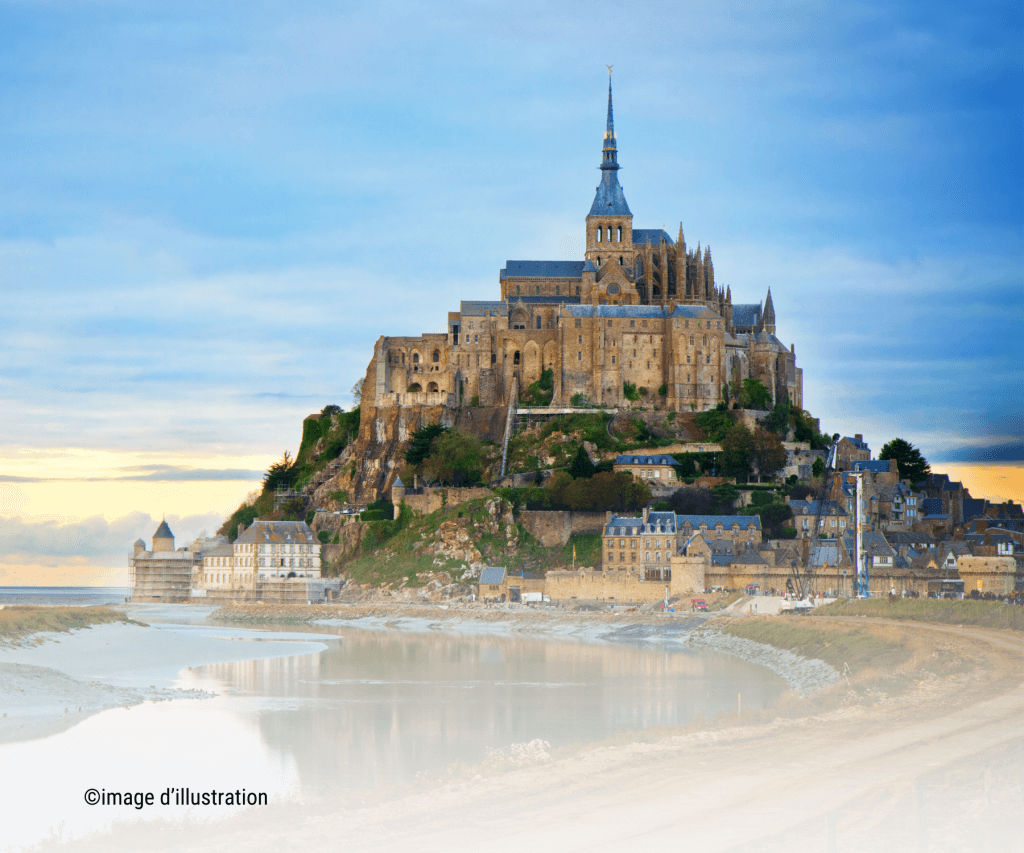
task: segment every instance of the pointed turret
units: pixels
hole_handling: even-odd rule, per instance
[[[764,330],[770,334],[774,335],[776,330],[776,318],[770,288],[769,287],[763,310],[763,324]]]

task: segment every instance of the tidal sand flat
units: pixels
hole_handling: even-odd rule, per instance
[[[204,697],[207,693],[188,682],[187,669],[207,664],[314,653],[325,649],[327,640],[305,635],[301,638],[274,637],[248,630],[177,625],[147,626],[113,621],[64,633],[39,633],[0,646],[0,744],[46,736],[65,729],[104,709],[134,706],[146,701]]]
[[[456,766],[440,778],[307,801],[278,803],[207,824],[175,820],[120,825],[66,847],[55,842],[43,844],[41,850],[105,851],[110,849],[301,851],[320,849],[415,851],[558,851],[694,849],[716,853],[903,850],[964,851],[1017,848],[1017,817],[1024,802],[1022,719],[1024,715],[1024,638],[1014,633],[952,626],[890,625],[877,620],[857,619],[855,630],[869,630],[908,652],[900,667],[855,665],[840,683],[803,700],[785,696],[770,707],[712,721],[705,727],[647,738],[641,734],[565,751],[538,744],[491,755],[477,764]],[[851,626],[839,622],[823,636],[834,648]],[[363,737],[378,737],[381,729],[367,729]]]

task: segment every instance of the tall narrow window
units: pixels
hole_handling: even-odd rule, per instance
[[[603,239],[603,230],[602,226],[598,226],[596,230],[596,239],[598,243],[601,243]]]
[[[536,327],[537,329],[541,329],[542,325],[542,318],[538,315],[536,318]]]
[[[620,225],[617,229],[617,237],[616,242],[621,242],[622,240],[622,226]]]
[[[612,242],[612,228],[611,226],[607,226],[607,238],[608,242]]]

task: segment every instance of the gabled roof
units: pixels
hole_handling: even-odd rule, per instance
[[[460,301],[460,315],[465,316],[507,316],[508,310],[508,305],[503,301]]]
[[[646,241],[653,245],[657,245],[663,242],[673,246],[674,242],[667,232],[662,229],[638,229],[634,228],[632,232],[632,238],[633,244],[644,244]]]
[[[855,447],[860,450],[868,450],[869,448],[867,444],[861,439],[855,438],[857,437],[844,436],[843,439],[851,444]]]
[[[858,460],[853,462],[852,471],[868,471],[874,473],[889,473],[890,460]]]
[[[239,544],[320,544],[305,521],[255,520],[235,541]]]
[[[584,266],[584,261],[544,261],[522,260],[507,260],[505,268],[500,271],[500,279],[513,278],[563,278],[582,279],[582,273]]]
[[[482,585],[500,585],[505,579],[506,575],[506,571],[505,567],[486,567],[481,570],[479,582]]]
[[[734,326],[745,327],[755,327],[760,324],[762,315],[762,306],[759,303],[755,304],[733,304],[732,309],[732,321]]]

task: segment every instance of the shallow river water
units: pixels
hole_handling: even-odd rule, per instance
[[[509,636],[470,636],[435,631],[415,632],[320,627],[328,648],[321,653],[210,665],[183,670],[177,686],[201,688],[218,695],[211,699],[176,700],[102,712],[60,734],[31,742],[0,746],[0,796],[9,805],[24,798],[17,779],[44,773],[49,780],[48,802],[13,811],[1,838],[8,844],[31,844],[52,832],[66,836],[102,826],[108,820],[179,816],[185,809],[95,809],[82,803],[85,789],[162,792],[169,787],[266,792],[271,797],[350,796],[370,788],[412,782],[419,776],[437,777],[453,764],[478,765],[494,750],[510,751],[511,745],[542,738],[554,747],[595,741],[735,709],[739,692],[745,709],[768,707],[785,689],[785,682],[769,670],[729,656],[702,650]],[[231,809],[196,810],[203,817],[221,816]],[[177,629],[211,631],[194,625]]]

